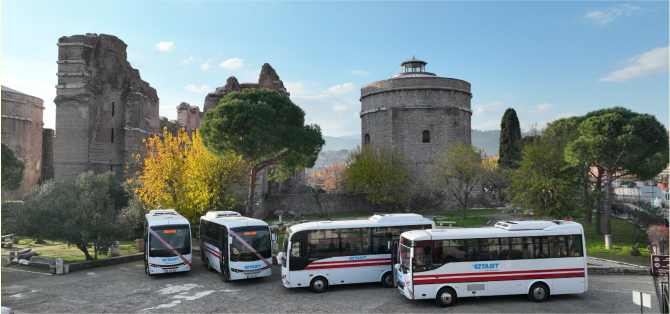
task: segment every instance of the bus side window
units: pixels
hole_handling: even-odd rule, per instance
[[[570,256],[573,257],[579,257],[583,256],[582,243],[581,239],[581,235],[573,235],[569,237]]]

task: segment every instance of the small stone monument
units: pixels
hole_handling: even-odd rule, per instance
[[[109,257],[115,257],[119,256],[119,243],[118,241],[114,241],[111,246],[110,249]]]

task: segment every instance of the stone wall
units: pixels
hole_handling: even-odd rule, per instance
[[[23,160],[25,166],[21,185],[16,191],[2,191],[2,200],[15,200],[19,199],[32,188],[37,185],[41,178],[42,160],[42,152],[43,136],[42,132],[43,118],[43,112],[44,108],[42,99],[28,95],[4,86],[2,86],[1,97],[1,140],[14,152],[15,156]]]
[[[209,93],[205,98],[203,108],[203,112],[216,108],[223,97],[228,94],[235,91],[240,91],[244,89],[259,89],[264,88],[277,91],[281,96],[289,97],[290,93],[285,88],[276,71],[266,62],[262,67],[258,83],[246,83],[240,84],[234,76],[229,77],[225,85],[216,89],[214,93]]]
[[[199,107],[195,106],[191,106],[187,102],[183,102],[177,107],[178,113],[178,123],[190,134],[199,128],[202,123],[204,113],[200,111]]]
[[[53,129],[43,129],[42,136],[43,140],[42,141],[42,164],[41,183],[46,181],[54,178],[54,166],[55,144],[55,133]]]
[[[126,44],[115,36],[102,34],[90,34],[60,37],[58,44],[58,83],[56,87],[57,95],[54,101],[57,107],[56,128],[58,132],[55,145],[55,179],[73,182],[80,173],[90,170],[98,173],[110,170],[122,173],[126,166],[132,168],[138,163],[133,156],[143,151],[144,147],[142,140],[161,131],[162,121],[159,116],[159,100],[155,89],[142,79],[138,70],[132,68],[127,59]]]

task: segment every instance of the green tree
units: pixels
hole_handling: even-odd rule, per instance
[[[3,190],[11,191],[15,190],[19,188],[23,177],[23,173],[25,166],[22,160],[16,157],[13,151],[6,145],[2,142],[1,149],[1,184]]]
[[[351,152],[347,165],[346,173],[347,181],[347,189],[353,193],[364,193],[367,200],[374,204],[381,204],[388,205],[401,203],[404,196],[404,191],[408,186],[411,174],[400,165],[404,162],[404,155],[396,149],[392,149],[385,147],[379,147],[373,144],[369,144],[362,147],[359,146]]]
[[[120,184],[121,180],[114,172],[108,172],[96,175],[89,171],[78,176],[75,184],[69,184],[62,182],[49,181],[35,188],[28,193],[23,204],[20,208],[20,213],[11,227],[12,231],[19,234],[26,234],[42,238],[66,240],[81,250],[85,255],[87,260],[97,259],[97,253],[106,252],[112,242],[125,235],[128,225],[118,220],[128,201],[128,195],[124,193],[123,188]],[[87,247],[90,242],[94,247],[94,256],[91,256]]]
[[[461,206],[462,215],[462,219],[466,219],[466,212],[472,190],[479,184],[486,180],[492,170],[491,166],[485,158],[483,151],[473,146],[464,144],[460,142],[450,147],[443,153],[439,153],[439,158],[437,162],[437,166],[431,169],[434,174],[434,186],[438,188],[444,188],[455,197]]]
[[[634,175],[643,180],[651,179],[666,167],[668,163],[668,135],[664,126],[653,115],[635,113],[628,109],[620,107],[592,111],[586,115],[583,122],[579,126],[580,136],[574,141],[568,144],[565,149],[565,157],[571,164],[584,163],[599,167],[604,170],[606,178],[605,184],[607,188],[605,201],[604,224],[604,231],[606,235],[611,235],[611,220],[613,192],[612,184],[616,172]]]
[[[508,108],[503,115],[501,122],[501,129],[499,141],[499,155],[498,164],[501,169],[513,169],[518,168],[518,163],[521,159],[521,133],[519,121],[516,113],[513,108]]]
[[[529,143],[522,149],[522,158],[517,169],[509,171],[511,184],[506,191],[511,198],[511,204],[534,214],[536,218],[547,216],[558,219],[572,217],[581,216],[584,207],[580,205],[580,193],[586,179],[586,174],[582,168],[571,165],[565,161],[563,148],[567,140],[565,135],[557,134],[559,130],[554,129],[544,133],[535,141]]]
[[[304,125],[304,111],[289,99],[281,96],[277,92],[265,89],[246,89],[240,92],[233,92],[222,98],[218,106],[205,114],[200,131],[205,147],[216,156],[225,156],[232,152],[241,156],[249,165],[249,191],[246,203],[246,216],[253,217],[254,193],[258,173],[265,168],[280,163],[280,170],[276,173],[282,173],[284,177],[295,169],[312,167],[324,143],[320,128],[317,124]]]

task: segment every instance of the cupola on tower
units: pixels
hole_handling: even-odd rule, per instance
[[[413,58],[401,63],[403,69],[402,73],[394,75],[389,79],[370,83],[361,88],[361,108],[362,144],[373,143],[379,146],[394,148],[405,154],[405,158],[411,171],[417,171],[416,175],[422,176],[434,166],[438,157],[438,152],[444,152],[451,145],[456,145],[460,142],[466,145],[471,145],[471,100],[472,96],[470,83],[462,80],[437,76],[433,73],[426,72],[427,62]]]

